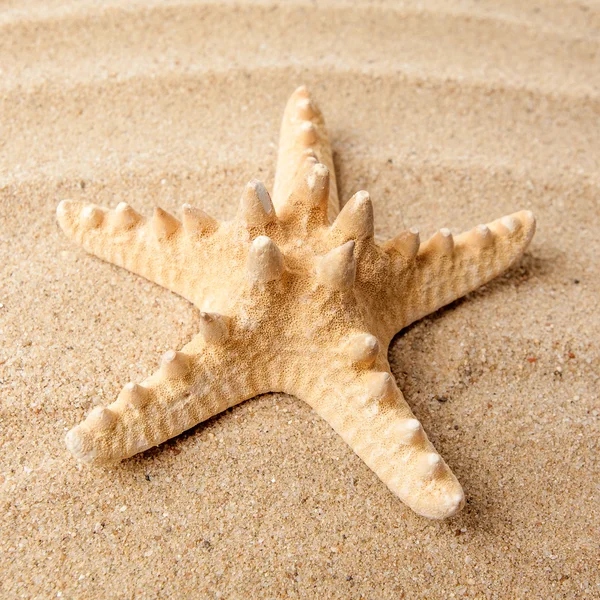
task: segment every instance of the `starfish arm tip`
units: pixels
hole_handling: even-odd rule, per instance
[[[429,518],[440,520],[450,518],[457,515],[465,506],[465,497],[462,487],[458,483],[447,489],[443,490],[434,504],[425,503],[415,508],[415,512]]]
[[[322,114],[305,86],[301,86],[293,93],[288,101],[284,112],[281,129],[280,142],[273,194],[273,201],[278,214],[290,216],[294,211],[287,205],[298,185],[297,176],[308,153],[325,165],[329,171],[328,183],[323,204],[324,219],[334,218],[339,209],[332,151]],[[296,207],[297,211],[307,207]]]
[[[115,463],[158,445],[236,404],[266,391],[264,383],[256,366],[251,369],[237,348],[237,342],[230,347],[227,343],[227,320],[216,313],[203,313],[204,330],[180,351],[170,350],[163,355],[158,370],[141,383],[127,383],[111,404],[94,408],[83,421],[69,431],[65,438],[66,447],[76,459],[86,464],[103,465]],[[236,362],[236,369],[231,369],[232,361]],[[214,373],[222,373],[218,379]]]
[[[430,519],[444,519],[454,515],[464,507],[464,494],[460,484],[448,466],[434,449],[420,423],[412,414],[389,369],[371,368],[362,363],[343,366],[339,364],[328,380],[310,384],[299,393],[328,422],[389,488],[401,500],[417,513]]]
[[[532,240],[536,227],[536,221],[531,211],[521,211],[496,220],[486,225],[480,225],[455,237],[448,229],[442,228],[428,240],[418,246],[418,233],[406,232],[384,244],[383,248],[390,258],[389,287],[389,299],[385,305],[391,315],[393,334],[415,321],[433,312],[483,285],[496,277],[513,265],[522,255]]]

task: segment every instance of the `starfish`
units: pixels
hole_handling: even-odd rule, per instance
[[[304,86],[296,90],[285,107],[272,197],[261,181],[253,180],[245,186],[235,219],[221,223],[188,204],[183,204],[181,221],[158,207],[148,220],[124,202],[112,210],[64,199],[57,208],[57,220],[67,235],[92,254],[149,279],[190,300],[200,311],[200,333],[179,351],[166,352],[157,371],[140,383],[127,383],[111,405],[93,408],[84,421],[66,433],[66,444],[73,456],[86,463],[109,464],[142,452],[243,401],[267,392],[282,392],[305,400],[403,502],[422,516],[441,519],[456,514],[464,505],[464,492],[453,473],[434,448],[397,387],[387,359],[387,348],[398,331],[496,277],[519,258],[534,234],[535,221],[530,211],[520,211],[454,237],[444,228],[421,244],[417,229],[406,230],[382,244],[375,240],[372,203],[367,191],[358,191],[340,210],[331,148],[322,114]]]

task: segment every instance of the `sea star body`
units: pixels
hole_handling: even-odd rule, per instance
[[[482,285],[505,270],[522,254],[536,230],[532,213],[524,211],[478,227],[455,238],[444,228],[421,245],[417,230],[406,231],[381,245],[374,240],[373,209],[368,193],[360,190],[339,210],[332,156],[323,117],[303,86],[292,95],[284,113],[273,200],[262,183],[254,180],[245,187],[236,218],[222,223],[185,204],[181,221],[158,208],[148,220],[122,202],[114,211],[65,199],[57,209],[58,220],[65,233],[94,255],[143,276],[187,298],[201,310],[201,332],[180,351],[167,351],[158,371],[139,384],[128,383],[110,406],[94,408],[83,422],[66,435],[66,446],[80,461],[97,464],[115,462],[150,448],[249,398],[267,392],[285,392],[307,401],[400,499],[422,516],[441,519],[457,513],[465,503],[462,487],[434,448],[393,380],[387,358],[387,347],[397,331]]]

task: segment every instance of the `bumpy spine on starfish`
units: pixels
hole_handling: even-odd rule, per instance
[[[184,229],[187,235],[192,236],[205,236],[214,232],[218,227],[218,222],[203,211],[186,203],[182,207],[182,221]]]
[[[400,257],[406,261],[410,261],[416,257],[420,247],[420,237],[418,229],[414,228],[408,230],[400,233],[390,240],[383,243],[382,248],[391,255],[395,255]]]
[[[282,274],[284,270],[284,262],[282,253],[274,242],[266,236],[258,236],[252,243],[248,258],[248,273],[251,281],[255,283],[267,283],[279,278]]]
[[[341,350],[343,354],[348,356],[354,365],[365,366],[369,366],[373,364],[380,352],[381,348],[378,339],[370,333],[359,333],[350,336],[343,344]]]
[[[276,219],[275,211],[269,193],[261,181],[254,179],[247,184],[240,201],[240,207],[238,213],[238,219],[244,226],[250,229],[258,227],[263,228],[268,224],[274,222]]]
[[[356,262],[354,256],[354,249],[355,245],[354,241],[349,241],[341,246],[335,248],[319,259],[316,270],[317,280],[323,285],[333,290],[340,291],[345,291],[351,289],[354,284],[356,275]]]
[[[374,234],[374,220],[372,203],[368,192],[364,191],[359,191],[346,203],[331,226],[330,236],[334,239],[343,242],[350,240],[363,240],[372,239]]]
[[[152,220],[152,228],[157,239],[161,241],[164,241],[180,229],[181,223],[174,217],[159,207],[154,208],[154,214]]]
[[[229,330],[228,319],[222,315],[215,313],[211,313],[202,311],[200,314],[200,331],[205,340],[209,343],[218,343],[226,340],[229,334]]]

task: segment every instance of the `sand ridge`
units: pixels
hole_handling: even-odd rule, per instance
[[[599,296],[599,153],[598,3],[546,1],[535,7],[516,2],[402,3],[287,3],[279,8],[268,2],[70,3],[59,1],[5,2],[0,12],[0,223],[0,504],[0,592],[6,598],[183,597],[194,589],[199,597],[483,598],[577,598],[597,596],[598,474]],[[405,331],[392,344],[389,357],[398,383],[430,437],[463,483],[468,502],[460,516],[445,523],[425,522],[399,503],[323,421],[295,398],[274,394],[249,401],[166,444],[107,471],[79,468],[64,449],[63,434],[95,404],[112,400],[125,381],[142,379],[156,368],[158,355],[189,340],[197,329],[197,314],[187,302],[137,277],[89,257],[63,237],[53,218],[57,201],[68,197],[113,206],[125,200],[147,215],[155,204],[176,212],[187,201],[223,218],[232,217],[244,184],[254,177],[273,183],[280,114],[289,93],[302,82],[310,86],[326,116],[333,143],[342,200],[365,188],[374,200],[378,236],[392,235],[400,226],[419,226],[425,236],[443,224],[456,232],[522,208],[536,212],[537,236],[521,263],[497,281]]]

